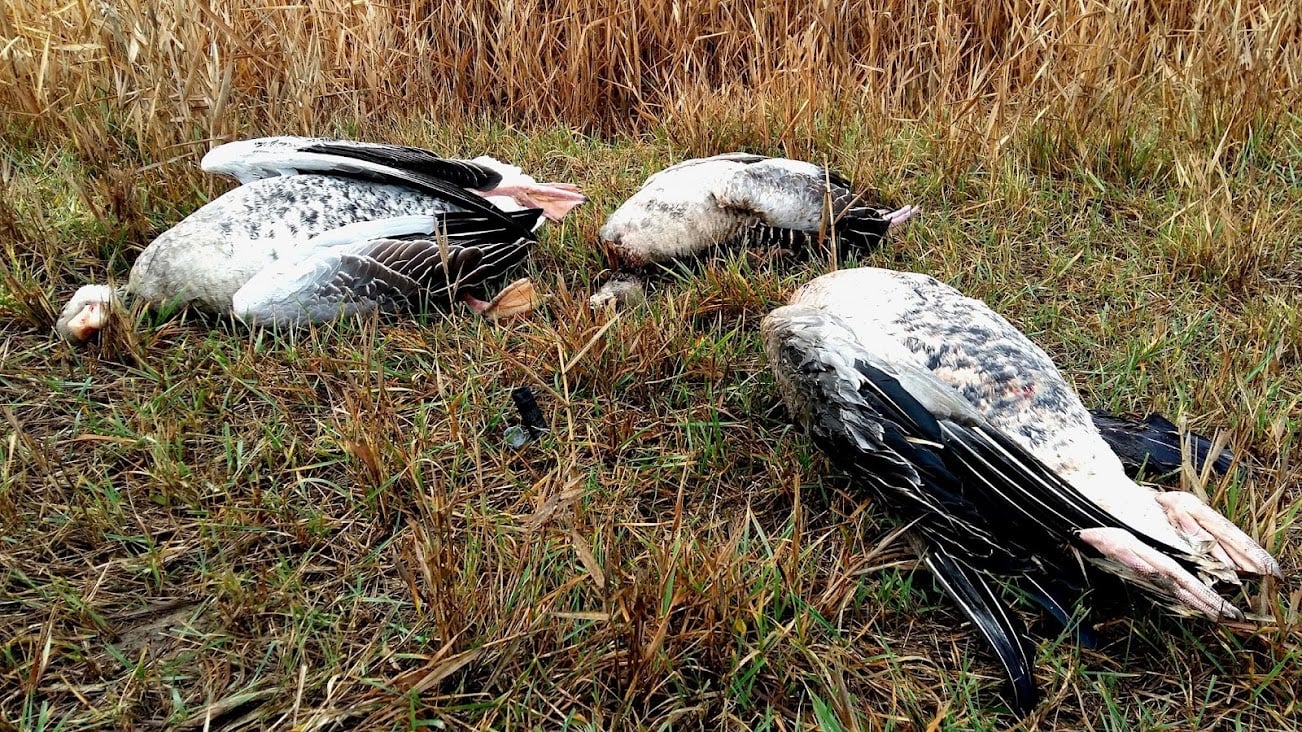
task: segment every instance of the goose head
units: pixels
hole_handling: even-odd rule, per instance
[[[64,308],[56,322],[56,329],[63,338],[73,343],[84,343],[107,324],[110,309],[116,306],[117,296],[113,289],[104,285],[85,285],[78,289]]]
[[[646,300],[646,282],[642,272],[651,262],[660,259],[647,254],[652,249],[647,242],[654,242],[654,237],[644,240],[640,227],[627,225],[619,218],[624,206],[609,217],[599,232],[599,247],[614,270],[614,274],[589,298],[590,307],[595,310],[611,307],[619,309],[640,304]],[[663,259],[672,260],[675,255],[671,253]]]
[[[598,310],[608,307],[619,309],[636,305],[646,301],[646,286],[642,277],[634,273],[628,272],[618,272],[590,297],[589,301],[591,309]]]

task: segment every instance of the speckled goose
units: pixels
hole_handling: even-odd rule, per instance
[[[488,280],[499,277],[525,258],[544,215],[556,220],[585,199],[572,184],[539,184],[516,168],[485,157],[470,161],[443,158],[416,148],[310,138],[276,137],[230,143],[211,150],[202,161],[205,170],[239,179],[243,184],[208,203],[154,240],[137,258],[125,287],[117,293],[102,285],[89,285],[76,292],[56,324],[59,332],[72,341],[84,341],[105,324],[109,307],[121,297],[134,296],[151,303],[189,304],[217,312],[231,312],[248,322],[281,325],[323,321],[340,315],[441,305],[463,299],[482,311],[490,307],[472,295]]]
[[[841,175],[809,162],[741,153],[729,153],[684,161],[650,176],[638,191],[610,215],[598,234],[617,269],[632,271],[650,264],[663,263],[698,254],[715,246],[743,239],[799,243],[826,229],[848,250],[874,249],[890,231],[910,220],[919,210],[912,205],[893,210],[876,207]],[[631,276],[618,279],[592,297],[594,306],[611,301],[622,302],[639,291]]]
[[[1244,575],[1281,575],[1277,562],[1239,528],[1188,492],[1157,492],[1130,480],[1077,397],[1044,351],[984,304],[924,275],[865,268],[834,272],[811,281],[765,319],[762,328],[765,347],[785,402],[813,439],[854,481],[909,521],[925,547],[925,562],[997,651],[1012,684],[1014,708],[1025,713],[1037,699],[1029,658],[1016,617],[1005,609],[988,584],[986,573],[1015,577],[1059,615],[1070,615],[1059,600],[1064,582],[1087,583],[1087,564],[1137,586],[1175,612],[1221,620],[1242,619],[1242,613],[1213,589],[1215,581],[1236,582]]]

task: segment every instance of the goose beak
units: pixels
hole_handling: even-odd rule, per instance
[[[485,317],[492,322],[499,322],[505,319],[530,314],[540,303],[540,298],[530,278],[521,278],[511,283],[488,303],[481,303],[481,307],[477,307],[471,302],[472,308],[476,309]]]
[[[107,319],[107,307],[100,303],[92,302],[84,306],[67,324],[68,333],[78,342],[84,342],[105,326]]]

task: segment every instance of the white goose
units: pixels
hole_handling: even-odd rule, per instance
[[[87,285],[76,291],[55,325],[67,340],[84,341],[105,325],[109,310],[128,294],[154,304],[190,304],[216,312],[230,312],[251,324],[290,325],[379,310],[417,309],[462,300],[493,316],[533,298],[526,285],[511,289],[506,299],[485,303],[472,294],[525,259],[543,215],[555,220],[586,199],[570,184],[539,184],[516,168],[485,157],[470,161],[443,158],[416,148],[310,138],[276,137],[230,143],[213,149],[203,159],[204,170],[237,178],[244,184],[211,201],[156,238],[136,259],[126,286],[117,292],[103,285]]]
[[[1055,596],[1064,579],[1088,586],[1088,565],[1135,585],[1175,612],[1224,621],[1244,616],[1212,588],[1215,581],[1238,582],[1241,575],[1281,575],[1279,565],[1264,549],[1219,513],[1185,491],[1158,492],[1130,481],[1078,398],[1042,349],[985,305],[925,275],[865,268],[838,271],[812,280],[765,319],[761,332],[782,398],[815,442],[861,486],[909,522],[925,547],[924,560],[995,649],[1009,677],[1015,710],[1024,714],[1035,704],[1036,690],[1021,626],[993,594],[985,574],[1015,577],[1059,615],[1068,615]]]
[[[920,210],[914,205],[891,210],[874,206],[843,177],[823,167],[808,162],[742,153],[728,153],[706,158],[686,160],[654,174],[608,218],[598,234],[615,268],[626,271],[592,296],[593,305],[630,302],[642,295],[640,277],[633,272],[648,265],[660,264],[701,254],[713,247],[739,241],[808,245],[824,232],[834,236],[843,251],[861,251],[876,248],[888,233],[905,223]]]

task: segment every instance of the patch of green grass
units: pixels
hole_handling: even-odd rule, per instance
[[[531,319],[496,328],[463,314],[340,324],[291,335],[253,333],[211,318],[141,315],[84,350],[54,340],[52,313],[82,280],[122,279],[140,246],[223,185],[205,179],[187,158],[112,178],[103,165],[29,143],[3,150],[12,183],[1,214],[19,235],[4,243],[0,314],[0,719],[29,729],[183,726],[430,728],[882,728],[995,729],[1010,725],[997,666],[925,574],[914,574],[910,549],[875,505],[862,503],[785,418],[754,335],[761,316],[827,263],[784,265],[733,252],[677,279],[612,324],[585,304],[605,262],[592,244],[601,221],[645,176],[682,156],[670,134],[600,141],[561,128],[524,133],[488,123],[466,127],[410,126],[406,141],[461,155],[490,150],[545,179],[581,181],[592,201],[546,232],[528,271],[550,302]],[[1227,430],[1250,475],[1202,485],[1216,507],[1263,539],[1289,569],[1298,564],[1298,422],[1302,397],[1297,124],[1242,149],[1215,184],[1182,175],[1209,152],[1135,128],[1104,137],[1087,159],[1049,126],[1014,137],[991,162],[950,156],[938,130],[900,121],[842,131],[829,159],[925,214],[865,264],[930,272],[993,304],[1046,348],[1093,407],[1183,416],[1198,431]],[[1285,622],[1250,637],[1149,615],[1103,625],[1100,649],[1080,652],[1069,637],[1039,635],[1038,676],[1047,699],[1033,725],[1124,728],[1289,727],[1299,675],[1298,596],[1291,583],[1259,604]],[[553,431],[519,451],[504,445],[514,386],[536,391]]]

